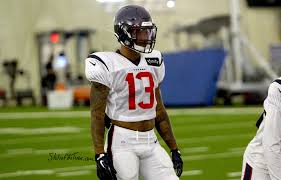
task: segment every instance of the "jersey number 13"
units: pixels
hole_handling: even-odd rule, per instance
[[[136,102],[135,91],[136,93],[135,86],[135,78],[142,80],[144,78],[148,78],[149,82],[149,86],[147,87],[145,87],[145,91],[150,97],[150,101],[147,103],[141,102],[137,105],[143,109],[149,109],[153,107],[154,103],[154,83],[153,78],[150,72],[139,72],[134,79],[134,73],[128,73],[126,77],[126,80],[128,83],[129,96],[128,100],[129,106],[129,110],[133,110],[136,109]]]

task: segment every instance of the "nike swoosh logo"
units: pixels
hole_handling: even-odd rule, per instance
[[[93,63],[89,61],[94,67],[96,64],[97,63]]]
[[[281,93],[281,90],[279,89],[278,89],[280,93]]]

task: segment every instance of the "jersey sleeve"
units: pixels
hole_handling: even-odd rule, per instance
[[[108,87],[110,87],[111,83],[111,79],[110,74],[108,67],[104,61],[103,62],[102,58],[94,54],[91,54],[85,61],[85,75],[87,79],[91,82],[97,82],[102,84]]]
[[[264,155],[270,175],[273,179],[281,179],[281,85],[275,82],[270,85],[268,92],[268,96],[266,100],[265,101],[264,105],[266,113],[264,121],[264,132],[263,139]]]
[[[159,71],[159,80],[160,84],[164,79],[165,75],[165,66],[163,56],[162,59],[162,63],[159,69],[160,73]]]
[[[273,106],[278,109],[281,109],[281,80],[277,82],[277,81],[274,82],[269,86],[267,100],[266,98],[266,103],[270,105],[271,106]]]
[[[160,65],[157,69],[157,72],[158,84],[162,83],[163,79],[164,81],[165,73],[165,67],[164,60],[162,55],[161,53],[160,61]]]

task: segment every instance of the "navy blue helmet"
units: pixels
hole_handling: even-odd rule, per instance
[[[157,29],[156,25],[152,21],[152,19],[148,11],[144,8],[140,6],[136,5],[129,5],[120,9],[116,14],[114,21],[114,29],[115,35],[120,43],[125,46],[135,51],[143,53],[151,53],[155,45],[156,39]]]

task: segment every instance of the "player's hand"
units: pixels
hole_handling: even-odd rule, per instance
[[[180,177],[182,173],[183,169],[183,161],[182,161],[180,152],[177,148],[176,150],[172,150],[171,152],[172,154],[172,158],[173,166],[175,170],[177,176]]]
[[[95,158],[97,169],[97,176],[98,176],[100,180],[117,180],[116,175],[116,171],[113,166],[113,162],[112,161],[106,153],[102,153],[95,156]]]

